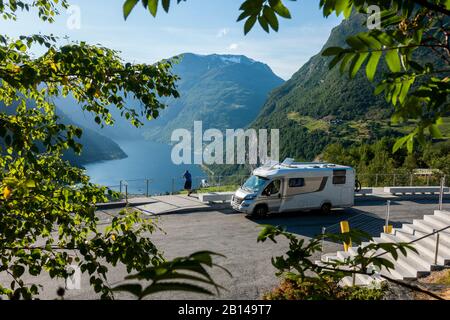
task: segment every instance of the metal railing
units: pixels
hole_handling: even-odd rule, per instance
[[[361,183],[363,187],[371,187],[390,186],[394,187],[399,186],[437,186],[443,178],[445,183],[446,177],[441,175],[423,175],[396,173],[394,174],[357,174],[357,178]],[[156,190],[152,184],[153,179],[149,178],[141,179],[130,179],[118,181],[118,185],[108,186],[106,187],[121,194],[123,198],[128,197],[145,196],[169,194],[176,194],[183,190],[185,180],[180,176],[166,179],[166,187],[162,190]],[[222,188],[222,191],[231,191],[243,184],[249,175],[206,175],[194,176],[192,179],[192,189],[197,190],[201,189],[205,186],[202,182],[206,182],[206,186],[210,188]]]
[[[371,174],[361,174],[357,173],[357,179],[363,187],[381,187],[390,186],[394,187],[401,186],[435,186],[439,185],[442,178],[446,179],[446,175],[437,174],[425,175],[421,174],[407,173]]]
[[[401,223],[390,221],[391,201],[387,199],[386,204],[386,214],[383,226],[383,221],[381,218],[364,213],[359,214],[346,220],[351,228],[366,232],[371,236],[377,236],[383,232],[387,232],[388,226],[391,224],[396,227],[395,224],[401,225]],[[341,232],[340,227],[340,222],[327,227],[322,227],[322,254],[323,252],[325,239],[324,235],[328,233],[337,233]],[[437,232],[435,254],[435,264],[437,263],[440,237],[438,233],[450,228],[450,225],[444,228],[425,236],[419,238],[410,242],[410,244],[421,240],[436,233]],[[443,211],[443,201],[445,181],[445,177],[442,177],[440,181],[440,188],[438,210]],[[413,236],[415,233],[414,229]]]
[[[438,254],[440,238],[439,234],[449,229],[450,229],[450,225],[437,230],[434,230],[433,232],[420,237],[409,242],[406,243],[409,244],[413,244],[417,242],[432,236],[436,235],[435,255],[434,256],[434,265],[437,265],[438,259]],[[388,253],[388,251],[385,251],[375,256],[375,257],[379,257],[384,255]],[[415,235],[415,231],[414,229],[413,235]]]

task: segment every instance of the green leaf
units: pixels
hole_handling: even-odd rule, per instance
[[[366,66],[366,75],[369,81],[373,82],[376,73],[379,61],[382,55],[382,52],[380,51],[376,51],[372,52],[370,57]]]
[[[27,180],[26,183],[27,188],[35,188],[36,186],[36,184],[34,180]]]
[[[333,67],[335,66],[341,61],[344,56],[344,54],[339,54],[335,56],[329,64],[329,69],[335,68]]]
[[[357,36],[351,36],[346,39],[347,44],[354,49],[359,50],[367,49],[367,45]]]
[[[269,26],[267,21],[265,17],[263,16],[259,16],[258,19],[258,21],[262,28],[268,33],[270,32]]]
[[[133,9],[138,2],[140,0],[126,0],[123,6],[123,12],[125,21],[126,20]]]
[[[345,50],[339,47],[328,47],[322,52],[322,56],[333,56],[341,53]]]
[[[209,295],[213,295],[212,292],[199,286],[191,284],[185,283],[181,283],[169,282],[167,283],[159,283],[153,284],[144,289],[139,299],[141,299],[151,294],[166,291],[185,291],[204,294]]]
[[[350,76],[352,78],[354,78],[364,62],[367,58],[369,54],[368,52],[364,52],[364,53],[357,54],[353,59],[352,63],[349,70]]]
[[[170,12],[169,11],[170,5],[170,0],[162,0],[162,6],[166,13]]]
[[[429,131],[431,135],[435,138],[439,138],[439,139],[443,137],[443,136],[438,126],[434,124],[433,124],[429,126]]]
[[[17,278],[21,277],[24,273],[25,272],[25,268],[23,266],[19,265],[16,265],[12,266],[12,268],[13,276]]]
[[[393,49],[395,50],[390,50],[386,51],[385,60],[391,72],[400,72],[401,70],[401,64],[400,59],[398,53],[398,49]]]
[[[344,73],[346,67],[348,63],[352,60],[355,55],[354,53],[348,53],[347,55],[346,53],[341,63],[340,68],[340,72],[341,74]]]
[[[284,5],[281,0],[269,0],[269,4],[272,9],[280,16],[287,19],[291,19],[291,15],[289,9],[286,7]]]
[[[263,13],[264,18],[266,19],[273,30],[278,31],[279,27],[279,24],[278,19],[275,14],[272,8],[268,7],[269,6],[264,6]]]
[[[393,153],[396,153],[399,149],[403,147],[406,142],[410,139],[410,135],[407,135],[407,136],[400,138],[397,140],[393,147]]]
[[[246,21],[244,27],[244,34],[247,34],[253,27],[256,22],[257,18],[256,16],[250,16]]]
[[[113,288],[112,290],[115,291],[119,291],[128,292],[136,296],[137,297],[141,297],[142,295],[142,286],[138,284],[125,284]]]
[[[242,12],[239,16],[236,21],[238,22],[246,18],[251,15],[251,13],[247,11],[243,11],[245,12]]]
[[[159,0],[148,0],[148,8],[150,12],[153,17],[156,17],[158,6],[158,4]]]

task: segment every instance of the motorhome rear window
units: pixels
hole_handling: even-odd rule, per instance
[[[289,187],[293,188],[302,187],[305,185],[305,181],[304,178],[293,178],[289,179]]]
[[[333,176],[346,176],[346,170],[344,169],[340,169],[336,170],[333,170]]]
[[[333,184],[345,184],[346,182],[346,176],[333,176]]]

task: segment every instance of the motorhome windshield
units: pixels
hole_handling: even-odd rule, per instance
[[[263,177],[257,176],[252,176],[243,184],[242,189],[254,192],[257,192],[261,190],[269,179]]]

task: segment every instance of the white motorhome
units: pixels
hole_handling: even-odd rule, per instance
[[[291,159],[287,159],[282,163],[270,162],[261,167],[254,170],[252,175],[235,193],[232,197],[231,204],[234,209],[238,211],[259,216],[270,213],[320,209],[324,212],[330,212],[331,208],[342,208],[354,206],[355,171],[352,167],[328,163],[313,162],[309,163],[301,163],[295,162]]]

